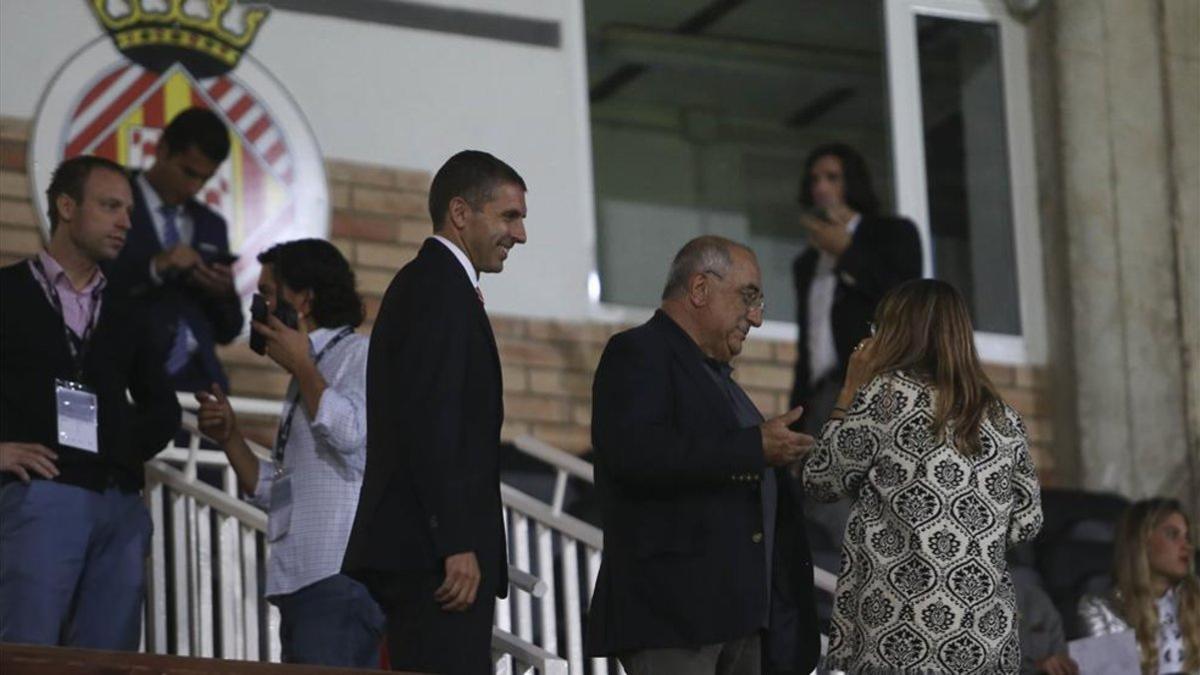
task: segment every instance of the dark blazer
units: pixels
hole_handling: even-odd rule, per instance
[[[922,270],[922,251],[919,235],[914,224],[905,218],[876,216],[872,217],[863,216],[853,236],[851,245],[840,257],[835,267],[837,281],[831,319],[840,370],[835,376],[840,377],[855,346],[869,334],[869,322],[873,319],[876,306],[886,292],[904,281],[920,277]],[[796,292],[799,337],[791,402],[792,407],[803,403],[811,393],[809,356],[808,315],[808,297],[820,252],[814,247],[809,247],[793,262],[793,275]]]
[[[587,650],[590,655],[615,655],[644,648],[693,647],[747,637],[762,628],[767,614],[767,586],[760,483],[766,467],[759,427],[741,428],[728,398],[708,372],[702,351],[676,323],[660,310],[648,323],[614,336],[606,347],[594,380],[592,431],[605,546],[600,571],[588,615]],[[810,672],[819,655],[819,635],[812,595],[812,569],[800,508],[785,472],[776,472],[780,487],[777,511],[773,595],[764,659],[777,671]]]
[[[415,259],[399,271],[385,293],[371,336],[367,370],[367,463],[356,517],[344,560],[342,571],[363,581],[377,597],[386,596],[390,576],[439,574],[449,554],[475,551],[482,573],[481,589],[491,589],[502,598],[507,592],[507,555],[499,486],[499,443],[503,412],[500,362],[488,317],[460,263],[442,243],[429,238]]]
[[[105,269],[115,291],[133,297],[153,319],[152,326],[163,335],[158,338],[170,346],[180,317],[186,318],[199,345],[191,360],[180,372],[168,378],[174,389],[182,391],[207,390],[214,381],[229,391],[228,380],[215,351],[217,344],[229,344],[240,334],[244,322],[240,300],[236,294],[227,298],[217,298],[179,280],[165,280],[160,286],[150,280],[149,268],[151,259],[163,250],[135,173],[131,177],[134,201],[130,230],[121,255]],[[194,235],[190,245],[195,249],[206,243],[223,252],[229,252],[226,222],[221,216],[196,200],[191,198],[183,206],[194,224]]]
[[[58,453],[59,482],[102,491],[112,482],[131,492],[143,486],[143,463],[164,448],[180,425],[180,406],[163,373],[163,346],[154,342],[143,315],[107,288],[84,364],[84,383],[96,390],[99,406],[98,454],[58,445],[55,378],[74,380],[74,367],[66,341],[61,317],[50,303],[26,260],[0,269],[0,391],[0,441],[39,443]],[[135,403],[128,403],[127,389]]]

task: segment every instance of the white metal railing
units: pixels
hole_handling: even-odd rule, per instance
[[[261,535],[266,531],[267,517],[263,511],[237,498],[237,479],[223,452],[199,448],[202,440],[194,418],[195,400],[180,393],[180,402],[185,408],[183,428],[189,435],[188,447],[169,447],[145,465],[146,479],[145,499],[154,523],[147,582],[146,618],[143,641],[146,650],[155,653],[279,662],[278,610],[263,599],[259,581],[264,578],[268,547]],[[567,675],[566,661],[497,627],[493,629],[492,651],[497,673]],[[510,597],[541,599],[549,585],[526,570],[510,567]],[[229,400],[241,416],[276,416],[280,410],[279,403],[234,397]],[[251,449],[265,458],[267,450],[251,441]],[[201,479],[202,469],[220,474]]]
[[[258,581],[263,578],[267,546],[260,534],[266,530],[266,516],[261,510],[237,498],[237,479],[223,452],[202,449],[192,412],[198,406],[190,395],[179,394],[190,439],[188,448],[169,448],[146,465],[146,499],[155,522],[148,590],[146,634],[147,650],[163,653],[279,661],[278,611],[262,599]],[[492,641],[497,673],[563,673],[604,675],[624,672],[615,659],[585,659],[583,651],[583,618],[598,576],[603,544],[602,530],[563,511],[570,479],[595,484],[592,464],[527,435],[513,442],[517,450],[550,466],[555,472],[553,492],[549,504],[504,483],[500,486],[509,545],[511,582],[515,592],[497,602]],[[280,402],[231,397],[231,404],[241,417],[277,417],[281,408]],[[837,576],[814,567],[814,583],[820,591],[833,594]],[[219,475],[220,490],[197,478],[201,467]],[[251,442],[251,448],[265,458],[268,450]]]

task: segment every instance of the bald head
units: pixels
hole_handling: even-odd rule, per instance
[[[738,354],[751,328],[761,325],[763,308],[761,274],[756,257],[751,249],[731,240],[716,236],[702,236],[688,242],[674,257],[663,294],[663,310],[685,330],[708,356],[726,362]]]
[[[694,275],[712,272],[722,277],[727,276],[733,265],[733,254],[736,249],[749,253],[753,258],[753,253],[748,247],[728,239],[713,235],[705,235],[693,239],[686,243],[674,257],[662,295],[662,300],[677,299],[687,294],[690,280]]]

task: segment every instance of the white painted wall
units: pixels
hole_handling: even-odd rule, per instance
[[[587,294],[587,278],[594,265],[594,217],[581,0],[442,0],[436,4],[559,21],[563,43],[558,49],[277,11],[268,19],[250,53],[279,79],[305,112],[325,157],[432,171],[458,149],[473,148],[489,151],[511,163],[529,183],[529,244],[515,251],[504,274],[485,277],[484,286],[491,312],[568,319],[586,318],[593,309]],[[58,68],[76,51],[103,33],[83,2],[0,0],[0,115],[32,119],[39,97]]]

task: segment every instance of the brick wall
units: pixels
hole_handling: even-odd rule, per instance
[[[506,441],[527,433],[572,452],[583,452],[590,446],[589,431],[591,378],[607,338],[625,326],[595,323],[577,323],[492,316],[504,373],[506,419],[502,433]],[[326,164],[332,204],[331,239],[353,264],[367,309],[368,325],[375,318],[382,294],[397,269],[412,259],[431,230],[426,209],[427,173],[330,160]],[[29,124],[18,120],[0,119],[0,262],[6,264],[37,251],[42,241],[31,205],[24,158]],[[751,339],[735,364],[735,376],[767,417],[785,412],[796,352],[794,344]],[[1026,418],[1039,468],[1047,484],[1055,482],[1049,408],[1040,370],[1028,367],[988,366],[987,370],[1004,395]],[[236,394],[281,399],[288,379],[285,372],[241,343],[220,350]]]

